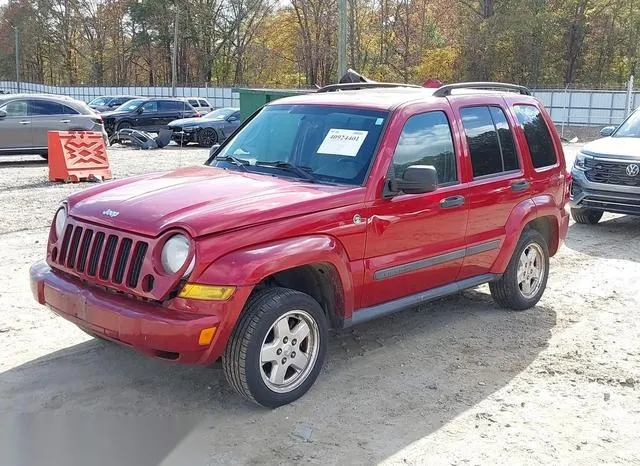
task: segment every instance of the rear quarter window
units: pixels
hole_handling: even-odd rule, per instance
[[[551,135],[546,123],[539,109],[532,105],[515,105],[514,108],[517,118],[523,129],[528,145],[532,163],[535,168],[541,168],[557,164],[557,158]]]

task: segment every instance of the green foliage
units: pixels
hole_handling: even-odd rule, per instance
[[[11,0],[0,9],[0,19],[19,26],[21,36],[22,76],[24,80],[57,84],[168,85],[171,81],[171,61],[175,18],[180,26],[177,57],[179,84],[242,85],[289,87],[335,82],[337,69],[337,0],[132,0]],[[640,40],[640,2],[624,0],[347,0],[348,65],[373,79],[419,83],[430,77],[442,80],[491,80],[512,81],[533,86],[620,86],[637,71]],[[0,79],[14,79],[12,28],[1,27],[0,32]]]

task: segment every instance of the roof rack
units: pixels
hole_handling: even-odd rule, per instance
[[[464,82],[460,83],[450,84],[442,86],[436,90],[433,94],[434,97],[444,97],[450,95],[452,90],[459,89],[474,89],[497,90],[506,90],[515,91],[523,95],[531,95],[531,91],[527,88],[523,86],[513,84],[497,82]]]
[[[417,88],[421,88],[421,86],[414,85],[410,84],[392,83],[364,82],[356,82],[354,83],[345,83],[333,84],[327,85],[317,90],[318,93],[330,92],[346,90],[356,90],[376,88],[395,88],[402,87]]]

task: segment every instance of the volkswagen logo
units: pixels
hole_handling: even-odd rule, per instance
[[[640,166],[636,164],[629,164],[626,168],[626,174],[631,177],[633,177],[637,176],[640,172]]]

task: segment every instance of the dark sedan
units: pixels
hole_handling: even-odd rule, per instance
[[[173,131],[172,139],[179,144],[184,145],[194,142],[203,147],[210,147],[217,143],[220,143],[232,134],[240,125],[240,112],[238,108],[220,108],[209,113],[200,118],[192,118],[180,119],[172,122],[168,125]]]
[[[115,109],[127,102],[136,99],[140,99],[143,97],[131,96],[126,96],[122,95],[120,96],[104,96],[98,97],[94,99],[89,102],[89,107],[100,112],[110,111]]]
[[[156,132],[166,128],[169,123],[177,119],[198,117],[199,114],[190,104],[181,99],[167,98],[147,98],[145,99],[135,99],[128,102],[119,107],[114,111],[102,113],[102,116],[107,133],[111,134],[122,129],[133,128],[145,131]]]

